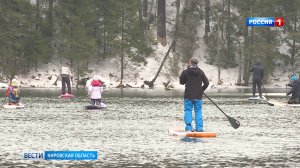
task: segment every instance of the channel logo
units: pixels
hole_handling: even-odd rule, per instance
[[[44,152],[36,151],[26,151],[28,152],[23,152],[23,159],[26,160],[44,160]]]
[[[247,26],[251,26],[256,27],[256,26],[261,27],[283,27],[284,25],[284,18],[282,17],[247,17],[246,20],[246,24]]]
[[[39,152],[35,152],[29,151],[31,152],[23,152],[23,159],[26,160],[98,160],[98,152],[96,151],[49,151]]]

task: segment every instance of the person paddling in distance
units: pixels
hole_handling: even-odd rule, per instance
[[[103,83],[100,79],[99,77],[95,76],[94,76],[92,81],[91,83],[88,87],[88,97],[89,95],[92,103],[92,105],[94,105],[101,106],[101,102],[103,89]]]
[[[14,79],[13,79],[10,84],[5,94],[6,97],[9,97],[9,105],[17,105],[17,106],[19,105],[20,97],[20,93],[19,84],[18,80]]]
[[[292,83],[293,84],[289,84],[287,85],[293,88],[287,93],[287,96],[291,94],[292,94],[292,97],[289,99],[288,104],[300,104],[300,80],[298,76],[296,75],[298,74],[293,74],[290,79]]]
[[[184,100],[184,115],[185,127],[185,131],[193,131],[193,130],[192,123],[192,113],[194,107],[195,115],[195,129],[194,131],[199,132],[204,132],[203,128],[202,109],[202,99],[204,91],[206,90],[209,84],[208,78],[207,78],[205,74],[198,66],[198,61],[196,58],[192,58],[189,60],[189,64],[187,68],[187,69],[182,72],[179,78],[180,82],[180,84],[185,85]]]
[[[253,72],[253,82],[252,91],[253,97],[255,97],[256,89],[256,85],[258,88],[258,90],[260,98],[264,98],[262,96],[262,92],[261,87],[264,74],[263,66],[262,65],[260,59],[257,59],[255,64],[253,65],[251,70],[249,71],[252,72]]]
[[[60,75],[62,79],[62,94],[65,95],[66,93],[66,84],[67,86],[68,91],[67,94],[71,94],[71,88],[70,79],[72,80],[73,78],[72,73],[70,69],[70,65],[71,64],[67,63],[63,66],[62,66],[61,70],[61,74]]]

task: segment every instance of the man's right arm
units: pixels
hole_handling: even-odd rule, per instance
[[[70,68],[68,68],[68,72],[70,77],[73,78],[72,72],[71,72]]]
[[[204,85],[202,87],[203,91],[205,91],[209,85],[209,81],[204,72],[203,74],[203,81]]]
[[[183,85],[186,83],[187,78],[185,72],[186,71],[183,71],[180,76],[179,78],[180,80],[180,84]]]

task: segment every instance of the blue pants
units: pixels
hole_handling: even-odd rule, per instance
[[[195,130],[198,131],[203,131],[203,127],[202,110],[202,99],[184,99],[184,120],[186,125],[185,127],[185,131],[192,131],[192,114],[193,108],[194,106],[195,116]]]

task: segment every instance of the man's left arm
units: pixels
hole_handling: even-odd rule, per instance
[[[293,83],[292,85],[292,89],[286,94],[288,95],[293,94],[291,93],[295,92],[296,88],[298,87],[297,84]]]

